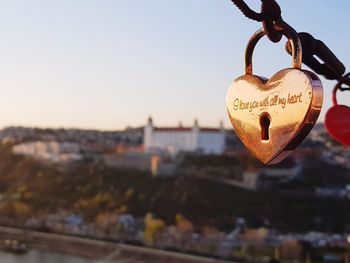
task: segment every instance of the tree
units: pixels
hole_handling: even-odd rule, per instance
[[[145,227],[144,238],[146,243],[150,245],[152,245],[155,243],[157,234],[162,233],[164,230],[166,225],[165,224],[163,220],[159,219],[155,219],[152,213],[147,213],[144,219],[145,223]]]

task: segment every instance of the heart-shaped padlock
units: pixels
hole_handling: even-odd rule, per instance
[[[263,29],[258,30],[250,39],[246,49],[245,58],[245,74],[235,79],[229,88],[226,98],[226,104],[229,117],[235,131],[242,142],[255,157],[265,164],[273,164],[279,162],[288,156],[303,140],[311,130],[316,122],[322,107],[323,97],[323,91],[322,84],[318,77],[312,72],[301,69],[302,59],[302,48],[301,43],[297,34],[293,29],[286,24],[282,24],[280,30],[291,42],[293,61],[293,67],[281,70],[269,79],[252,74],[252,56],[254,48],[257,43],[265,34]]]
[[[350,146],[350,107],[343,105],[338,105],[336,95],[337,91],[341,88],[342,83],[340,81],[333,90],[333,105],[327,112],[325,118],[325,126],[329,134],[335,139],[339,142],[345,145]]]

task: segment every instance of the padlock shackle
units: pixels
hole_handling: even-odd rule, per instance
[[[337,91],[339,88],[341,84],[342,83],[337,83],[337,85],[333,88],[332,95],[332,100],[333,106],[334,106],[338,105],[337,100],[337,96],[336,98],[337,92]]]
[[[350,87],[348,83],[344,81],[350,76],[350,73],[346,73],[342,78],[344,79],[338,81],[338,82],[333,89],[332,94],[332,101],[334,106],[338,105],[337,98],[337,92],[338,90],[343,91],[350,91]],[[347,86],[349,87],[342,87],[343,84]]]
[[[297,69],[301,69],[302,63],[302,47],[301,42],[297,33],[294,29],[284,22],[280,24],[275,24],[275,27],[285,36],[289,39],[291,43],[293,63],[293,68]],[[256,45],[261,38],[266,35],[266,33],[263,28],[261,28],[253,34],[253,35],[250,39],[246,48],[245,57],[245,75],[253,75],[252,60],[253,52]]]

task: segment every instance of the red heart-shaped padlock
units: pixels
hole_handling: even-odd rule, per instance
[[[343,105],[338,105],[337,103],[336,94],[337,90],[341,88],[341,83],[338,83],[333,91],[333,105],[326,114],[325,119],[325,126],[329,134],[335,139],[339,142],[345,145],[350,146],[350,107]]]

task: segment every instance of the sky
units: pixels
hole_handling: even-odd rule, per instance
[[[0,0],[0,127],[16,125],[27,126],[76,128],[113,130],[144,125],[149,115],[157,126],[176,125],[180,122],[190,126],[197,117],[201,126],[217,126],[222,119],[226,127],[230,127],[225,107],[225,96],[230,83],[244,71],[243,59],[245,47],[249,38],[262,25],[244,17],[229,0],[110,0]],[[346,19],[350,5],[350,1],[300,0],[279,0],[284,20],[298,31],[307,31],[328,45],[350,71],[350,25]],[[254,74],[270,77],[279,70],[291,66],[291,58],[284,50],[285,39],[276,45],[264,38],[258,44],[253,57]],[[323,121],[325,112],[331,105],[331,91],[336,82],[321,78],[325,92],[323,108],[319,120]],[[338,97],[339,103],[350,105],[350,92],[342,92]],[[260,0],[246,0],[253,9],[259,10]]]

